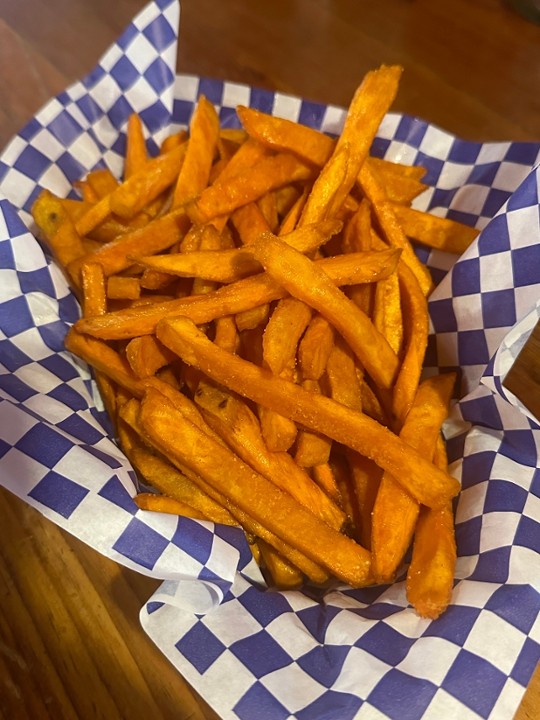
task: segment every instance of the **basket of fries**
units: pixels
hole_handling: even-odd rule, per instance
[[[390,112],[403,68],[385,65],[366,74],[346,110],[235,84],[175,74],[179,3],[161,0],[147,6],[88,76],[48,103],[0,156],[2,255],[0,422],[2,484],[105,555],[164,582],[141,611],[142,626],[188,680],[224,718],[252,718],[263,706],[267,717],[402,717],[404,699],[411,717],[506,718],[516,709],[540,654],[534,631],[540,609],[537,534],[540,514],[534,502],[538,421],[502,383],[538,316],[538,144],[464,142],[425,122]]]

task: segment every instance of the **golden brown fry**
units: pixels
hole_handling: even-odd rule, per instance
[[[299,468],[288,454],[284,452],[278,453],[269,451],[263,440],[259,423],[255,415],[244,401],[231,393],[212,384],[202,381],[195,395],[195,401],[203,410],[205,420],[236,453],[244,461],[276,485],[289,493],[300,503],[331,526],[340,529],[345,519],[341,511],[319,488],[304,471]]]
[[[247,466],[230,451],[213,441],[188,421],[156,392],[149,391],[142,402],[140,415],[142,426],[153,443],[172,459],[177,458],[196,472],[209,484],[282,540],[324,567],[338,578],[356,587],[365,585],[369,581],[370,555],[361,546],[317,519],[287,494]],[[294,524],[289,523],[291,516],[295,518]],[[184,444],[181,452],[179,444]]]
[[[382,388],[387,389],[391,387],[398,369],[398,359],[387,341],[376,329],[368,317],[338,289],[326,273],[310,260],[276,238],[265,237],[259,239],[252,247],[253,253],[269,274],[292,295],[314,308],[338,330],[349,344],[366,370]]]
[[[236,521],[226,509],[209,496],[191,479],[164,459],[157,456],[140,444],[128,453],[129,458],[135,468],[153,488],[166,495],[199,511],[204,518],[217,523],[229,525],[237,525]],[[119,415],[124,419],[129,409],[123,406]]]
[[[451,600],[457,554],[453,510],[450,503],[435,511],[427,508],[421,508],[416,527],[411,562],[408,570],[406,586],[408,600],[420,616],[435,619],[445,611]],[[447,463],[443,437],[439,436],[434,457],[434,463],[445,470]]]
[[[69,263],[83,256],[84,250],[81,238],[61,200],[48,191],[43,191],[32,206],[32,215],[54,257],[61,267],[65,269]]]
[[[125,180],[144,168],[148,160],[148,155],[142,122],[138,113],[132,113],[128,119],[126,134],[126,143],[124,175]]]
[[[258,544],[262,558],[261,558],[265,568],[270,576],[271,584],[280,589],[293,589],[297,588],[302,584],[303,576],[301,572],[277,552],[273,547],[263,540],[259,539]]]
[[[204,368],[204,372],[215,381],[220,383],[260,404],[273,409],[315,431],[325,435],[347,446],[372,459],[382,468],[389,471],[418,502],[438,508],[459,492],[460,485],[458,481],[435,467],[420,454],[387,429],[363,414],[354,411],[324,396],[307,392],[295,384],[274,376],[268,371],[238,357],[224,352],[215,346],[187,317],[162,320],[157,329],[157,337],[190,365]]]
[[[186,153],[186,144],[182,144],[167,153],[148,160],[142,168],[122,183],[109,197],[109,206],[112,213],[125,220],[129,220],[173,184],[184,161]],[[80,222],[85,222],[83,217]]]
[[[285,368],[294,363],[299,340],[303,334],[311,318],[312,313],[310,308],[300,301],[294,298],[284,298],[278,302],[266,326],[263,336],[263,358],[266,366],[270,368],[274,374],[279,375]]]
[[[87,316],[104,315],[107,310],[107,298],[103,271],[100,265],[96,263],[88,262],[83,265],[81,269],[81,278],[83,298],[83,314]]]
[[[160,302],[153,302],[119,311],[108,313],[101,318],[83,318],[76,322],[77,331],[105,339],[125,339],[154,332],[158,322],[165,317],[179,315],[186,315],[199,325],[227,315],[233,315],[286,296],[287,292],[276,282],[270,279],[267,274],[262,273],[220,288],[204,296],[194,296]],[[324,270],[325,274],[337,285],[341,285],[375,282],[393,272],[399,258],[399,251],[386,250],[381,252],[374,252],[333,257],[319,260],[315,264]]]
[[[176,356],[169,349],[165,347],[153,336],[141,336],[131,340],[126,347],[126,357],[130,366],[136,377],[141,378],[151,377],[161,368],[173,361]]]
[[[135,277],[131,277],[117,276],[108,277],[107,282],[106,291],[108,299],[123,299],[134,300],[139,298],[141,289],[139,279]]]
[[[405,491],[398,478],[385,472],[380,484],[372,515],[372,534],[373,572],[378,582],[386,582],[392,579],[411,542],[419,510],[419,502]],[[455,381],[455,373],[450,373],[425,379],[419,386],[415,401],[406,418],[399,438],[421,453],[424,457],[431,458],[433,454],[442,423],[448,414],[449,404]]]
[[[160,495],[152,493],[139,493],[133,498],[138,508],[142,510],[172,514],[202,520],[209,520],[202,512],[197,510],[186,503],[165,495]]]
[[[84,256],[68,264],[71,273],[76,276],[83,262],[90,260],[101,265],[106,276],[121,272],[133,264],[132,257],[136,254],[148,254],[160,252],[172,246],[184,236],[187,226],[187,217],[182,211],[173,211],[151,222],[104,245],[89,256]]]
[[[407,264],[416,276],[424,294],[428,296],[433,288],[433,281],[427,267],[423,265],[414,252],[395,214],[393,205],[389,201],[384,187],[368,164],[363,164],[359,178],[362,189],[370,201],[381,230],[390,246],[402,249],[402,262]]]
[[[315,314],[305,332],[299,344],[298,351],[298,359],[303,378],[314,380],[319,380],[325,371],[334,343],[334,331],[331,324],[323,317],[317,313]]]
[[[167,273],[184,277],[203,278],[223,283],[233,282],[261,271],[261,264],[254,259],[248,247],[218,250],[202,249],[198,251],[194,250],[187,252],[134,257],[133,261],[142,266]],[[292,232],[282,237],[283,241],[302,252],[309,252],[318,248],[341,229],[341,223],[337,221],[328,221],[311,225],[307,225]],[[211,226],[205,226],[206,232],[216,230]],[[271,233],[262,233],[263,237]]]
[[[176,182],[173,201],[173,208],[184,204],[197,195],[207,186],[214,156],[216,151],[219,134],[219,119],[213,105],[204,96],[200,96],[190,123],[190,136],[188,142],[180,146],[186,148],[185,159]]]
[[[404,206],[394,206],[394,212],[405,234],[411,239],[429,247],[456,254],[462,254],[478,236],[479,230],[463,224],[448,218],[440,217]]]
[[[268,192],[281,187],[287,184],[309,179],[314,176],[314,170],[291,155],[281,154],[275,156],[264,158],[257,164],[243,172],[226,179],[221,179],[215,184],[205,189],[195,201],[187,206],[187,212],[194,223],[199,224],[207,223],[215,218],[229,214],[238,208],[249,203],[257,200]]]

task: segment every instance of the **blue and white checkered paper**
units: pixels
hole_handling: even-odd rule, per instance
[[[284,720],[445,718],[506,720],[514,714],[540,655],[540,478],[538,458],[539,424],[502,386],[502,380],[540,313],[540,267],[539,172],[540,143],[469,143],[414,118],[390,113],[381,125],[372,153],[402,162],[426,166],[429,189],[417,201],[417,206],[475,225],[483,231],[478,240],[459,260],[439,252],[423,253],[439,283],[430,302],[432,325],[427,368],[461,368],[462,394],[446,427],[452,472],[463,481],[463,491],[456,505],[458,560],[453,603],[438,621],[420,620],[406,602],[403,583],[355,591],[343,586],[324,591],[308,586],[297,592],[276,592],[266,588],[240,530],[138,510],[133,502],[136,477],[113,441],[88,369],[63,350],[63,337],[80,312],[62,274],[34,239],[29,207],[44,186],[63,196],[93,167],[105,165],[120,174],[127,118],[133,110],[142,114],[154,150],[167,132],[187,124],[200,92],[217,105],[223,125],[236,126],[235,105],[250,105],[334,133],[339,133],[345,110],[231,83],[175,74],[179,6],[177,0],[157,0],[139,14],[90,75],[50,101],[10,143],[0,157],[0,483],[60,525],[117,562],[165,581],[141,611],[142,626],[177,668],[223,718]]]

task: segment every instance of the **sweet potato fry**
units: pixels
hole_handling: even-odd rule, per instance
[[[138,493],[134,498],[135,503],[139,509],[149,511],[160,512],[194,518],[201,520],[209,520],[204,514],[185,503],[168,496],[151,493]]]
[[[451,253],[462,254],[478,236],[479,230],[463,224],[448,218],[440,217],[398,204],[393,209],[397,219],[407,237],[424,245]]]
[[[382,478],[373,510],[372,519],[372,535],[373,571],[376,579],[380,582],[386,582],[392,579],[411,542],[420,507],[418,502],[405,490],[397,478],[386,472]],[[413,405],[406,418],[399,438],[429,458],[433,456],[442,423],[448,414],[448,408],[455,381],[455,373],[448,373],[426,379],[420,385]]]
[[[257,200],[268,192],[287,184],[309,179],[313,177],[315,173],[311,167],[304,164],[292,155],[282,154],[271,157],[265,158],[250,169],[219,182],[205,189],[195,201],[187,206],[187,211],[194,224],[204,224],[218,217],[229,214],[238,208],[249,203]]]
[[[169,349],[164,347],[154,336],[143,336],[132,339],[125,348],[126,357],[130,366],[136,377],[141,378],[150,377],[156,374],[158,370],[173,361],[176,356]]]
[[[258,542],[264,566],[270,575],[271,581],[277,588],[284,589],[293,589],[297,588],[302,584],[303,578],[302,573],[284,558],[271,546],[266,542],[259,539]]]
[[[142,122],[138,113],[133,113],[129,116],[126,131],[126,145],[124,171],[124,178],[125,180],[144,168],[148,160],[148,155]]]
[[[415,531],[411,563],[408,569],[406,586],[407,598],[420,616],[432,619],[439,617],[447,608],[451,599],[457,553],[452,505],[449,503],[436,511],[426,508],[421,508]],[[442,437],[439,436],[434,461],[438,467],[445,468],[447,464]]]
[[[177,179],[174,192],[173,207],[178,207],[184,204],[197,195],[207,186],[219,136],[219,119],[213,104],[204,96],[200,96],[190,123],[190,136],[188,142],[180,146],[186,148],[185,159]]]
[[[147,161],[144,166],[122,183],[109,197],[109,206],[112,213],[125,220],[129,220],[173,184],[177,177],[186,155],[186,144],[182,144],[166,154],[158,156]]]
[[[205,420],[241,459],[276,485],[290,494],[300,503],[331,526],[340,529],[345,521],[344,514],[295,463],[286,452],[278,453],[270,452],[263,441],[259,423],[255,415],[242,399],[212,384],[202,381],[199,386],[195,395],[195,402],[202,408]]]
[[[334,331],[331,324],[317,312],[310,322],[299,344],[298,351],[298,359],[303,379],[319,380],[325,371],[328,361],[334,345]]]
[[[104,245],[88,257],[76,258],[74,262],[68,262],[68,268],[72,275],[76,276],[83,262],[90,260],[101,265],[106,276],[120,272],[133,264],[132,257],[136,254],[141,255],[160,252],[172,246],[182,238],[187,228],[186,215],[181,211],[173,211],[151,222]]]
[[[229,450],[214,442],[187,420],[157,393],[149,391],[142,402],[140,417],[143,428],[154,444],[170,457],[178,457],[183,464],[187,464],[209,484],[270,531],[342,580],[356,587],[365,585],[370,579],[370,555],[361,546],[317,519],[287,494],[247,466]],[[291,516],[295,518],[294,524],[289,523]],[[183,444],[183,449],[179,453],[179,444]]]
[[[260,404],[271,408],[315,431],[325,435],[371,458],[382,468],[389,471],[417,501],[431,507],[440,507],[459,492],[460,482],[436,468],[420,454],[389,430],[363,414],[354,411],[324,396],[310,393],[291,382],[281,379],[243,359],[226,353],[215,346],[188,318],[164,319],[157,327],[157,337],[190,365],[204,369],[205,375]]]
[[[326,273],[310,260],[276,238],[265,237],[258,240],[251,248],[255,257],[259,260],[268,274],[272,277],[292,295],[305,302],[318,311],[342,334],[365,368],[381,387],[387,389],[391,387],[398,369],[398,359],[387,341],[375,328],[369,318],[338,289]]]
[[[179,315],[190,317],[196,324],[202,324],[227,315],[234,315],[245,310],[285,297],[287,293],[278,283],[270,279],[267,274],[262,273],[222,287],[204,296],[193,296],[159,302],[154,302],[108,313],[100,318],[81,318],[75,325],[78,331],[104,339],[124,339],[153,333],[158,322],[165,317]],[[348,255],[322,259],[315,262],[336,285],[342,285],[375,282],[393,272],[399,258],[399,251],[386,250],[381,252],[374,252]]]

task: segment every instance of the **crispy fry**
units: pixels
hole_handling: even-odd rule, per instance
[[[188,505],[188,504],[165,495],[160,495],[152,493],[139,493],[133,498],[139,509],[143,510],[184,516],[202,520],[209,520],[204,514]]]
[[[207,185],[214,156],[216,151],[219,134],[219,119],[213,105],[204,96],[200,96],[190,123],[190,137],[187,143],[181,145],[180,148],[186,148],[185,159],[177,179],[174,193],[173,206],[177,207],[185,203],[200,193]]]
[[[126,134],[126,143],[124,175],[125,180],[144,168],[148,160],[148,155],[142,122],[138,114],[132,113],[128,119]]]
[[[286,296],[287,292],[276,282],[270,279],[264,272],[221,288],[205,296],[194,296],[160,302],[154,302],[106,314],[101,318],[81,318],[75,325],[78,331],[104,339],[125,339],[154,332],[158,322],[165,317],[179,315],[186,315],[199,325],[223,316],[235,314]],[[322,259],[315,262],[336,285],[341,285],[374,282],[389,275],[395,269],[399,256],[399,251],[387,250],[386,251],[357,254]]]
[[[479,234],[478,230],[448,218],[439,217],[404,206],[394,206],[394,213],[404,232],[411,239],[429,247],[436,248],[450,253],[461,254],[466,250]]]
[[[373,571],[376,579],[381,583],[392,579],[411,542],[419,511],[419,503],[403,487],[397,477],[385,472],[380,484],[372,515],[372,535]],[[428,458],[432,458],[442,423],[448,414],[448,408],[455,381],[455,373],[448,373],[426,379],[420,385],[413,405],[406,418],[400,434],[400,438]]]
[[[356,306],[336,287],[327,274],[314,263],[278,239],[266,237],[259,239],[252,247],[254,255],[264,267],[267,273],[283,286],[289,293],[305,302],[318,311],[341,333],[366,369],[385,390],[391,387],[398,369],[398,359],[385,338],[379,333],[365,314]]]
[[[290,183],[310,179],[315,175],[314,170],[291,155],[284,154],[262,159],[258,164],[243,172],[226,179],[222,179],[217,183],[205,189],[196,200],[187,207],[187,211],[194,224],[204,224],[218,217],[227,215],[242,206],[257,200],[268,192]]]
[[[407,575],[406,590],[408,599],[420,616],[435,619],[448,607],[451,599],[457,553],[454,524],[453,510],[450,503],[435,511],[427,508],[421,508],[415,531],[412,557]],[[444,468],[447,466],[443,438],[439,435],[434,460],[438,467]]]
[[[438,508],[459,492],[460,485],[458,481],[435,467],[420,454],[393,433],[366,416],[349,409],[324,396],[307,392],[295,384],[274,376],[264,369],[235,356],[225,353],[207,339],[187,317],[162,320],[157,329],[158,338],[180,356],[188,364],[204,368],[204,372],[214,380],[262,405],[267,406],[301,423],[308,428],[325,435],[371,458],[382,468],[389,471],[418,502]]]
[[[354,586],[364,586],[370,579],[370,555],[361,546],[317,519],[287,494],[247,466],[232,453],[213,441],[188,421],[156,392],[149,391],[142,402],[140,417],[143,428],[154,444],[172,458],[179,458],[182,463],[188,465],[209,484],[270,531],[342,580]],[[179,454],[178,443],[184,443],[184,450]],[[290,522],[290,516],[296,517],[293,526]],[[215,472],[216,466],[221,472]]]
[[[311,320],[307,329],[299,344],[298,351],[298,359],[303,378],[314,380],[319,380],[323,374],[334,345],[334,331],[331,324],[317,312]]]
[[[288,453],[271,453],[264,444],[258,420],[244,401],[232,394],[212,384],[201,382],[195,395],[195,401],[203,410],[206,421],[235,452],[244,461],[279,487],[291,494],[296,500],[333,527],[340,529],[345,519],[342,512],[294,462]]]

